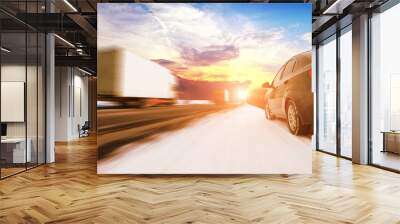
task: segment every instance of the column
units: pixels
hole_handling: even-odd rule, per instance
[[[352,71],[353,75],[352,82],[352,93],[353,97],[352,104],[352,154],[353,162],[359,164],[368,164],[368,90],[369,92],[368,83],[368,14],[364,14],[353,19],[352,30],[353,28],[352,39]]]

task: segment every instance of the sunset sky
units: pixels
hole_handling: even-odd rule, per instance
[[[158,63],[168,68],[176,75],[187,79],[196,80],[221,81],[251,81],[250,87],[257,87],[266,81],[271,81],[280,66],[292,56],[301,52],[311,50],[311,4],[274,4],[250,3],[219,4],[205,3],[181,4],[139,3],[100,3],[98,7],[98,49],[117,47],[126,49],[138,55]]]

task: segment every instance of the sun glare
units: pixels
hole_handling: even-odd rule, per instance
[[[248,96],[248,92],[246,90],[242,89],[240,91],[239,89],[237,93],[238,95],[238,99],[241,100],[246,100]]]

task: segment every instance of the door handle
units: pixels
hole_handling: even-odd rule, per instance
[[[284,84],[287,84],[288,82],[288,80],[284,81]]]

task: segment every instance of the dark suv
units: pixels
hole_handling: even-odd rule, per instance
[[[271,84],[267,82],[263,84],[263,87],[267,89],[264,96],[265,108],[265,114],[267,119],[271,120],[277,117],[286,119],[290,132],[295,135],[305,134],[310,131],[313,125],[313,96],[311,88],[311,50],[297,55],[293,57],[286,63],[282,66],[274,78]]]

